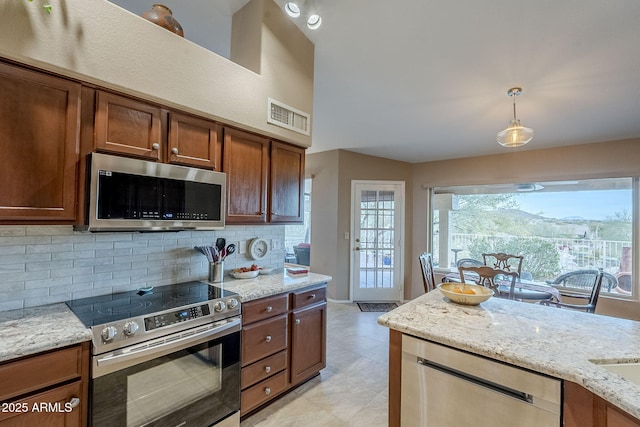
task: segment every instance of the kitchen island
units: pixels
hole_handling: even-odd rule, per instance
[[[578,385],[632,416],[640,420],[640,386],[611,373],[596,363],[627,363],[640,361],[640,322],[549,307],[495,298],[491,298],[478,306],[465,306],[452,303],[436,290],[417,298],[378,318],[378,323],[391,329],[390,340],[390,379],[398,377],[400,360],[402,334],[409,335],[557,378]],[[390,411],[399,404],[400,385],[391,383],[390,388]],[[565,405],[565,419],[568,414]],[[390,418],[390,426],[395,423]]]

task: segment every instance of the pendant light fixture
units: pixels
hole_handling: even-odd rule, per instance
[[[527,127],[522,126],[516,116],[516,102],[515,98],[522,93],[522,88],[515,87],[508,90],[507,94],[513,97],[513,118],[508,127],[497,134],[497,142],[501,144],[502,146],[511,148],[514,147],[518,147],[526,144],[532,140],[534,134],[532,129]]]

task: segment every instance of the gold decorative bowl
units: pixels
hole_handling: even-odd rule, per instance
[[[494,295],[494,291],[486,287],[472,284],[456,283],[441,283],[438,287],[443,295],[453,302],[458,304],[467,305],[478,305]]]

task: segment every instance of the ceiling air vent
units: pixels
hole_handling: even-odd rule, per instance
[[[268,98],[268,111],[267,122],[279,126],[307,135],[310,135],[310,115],[289,106],[278,101]]]

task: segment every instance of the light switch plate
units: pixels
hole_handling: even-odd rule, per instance
[[[247,244],[246,240],[244,241],[242,241],[238,242],[238,253],[241,254],[245,254],[247,250]]]

